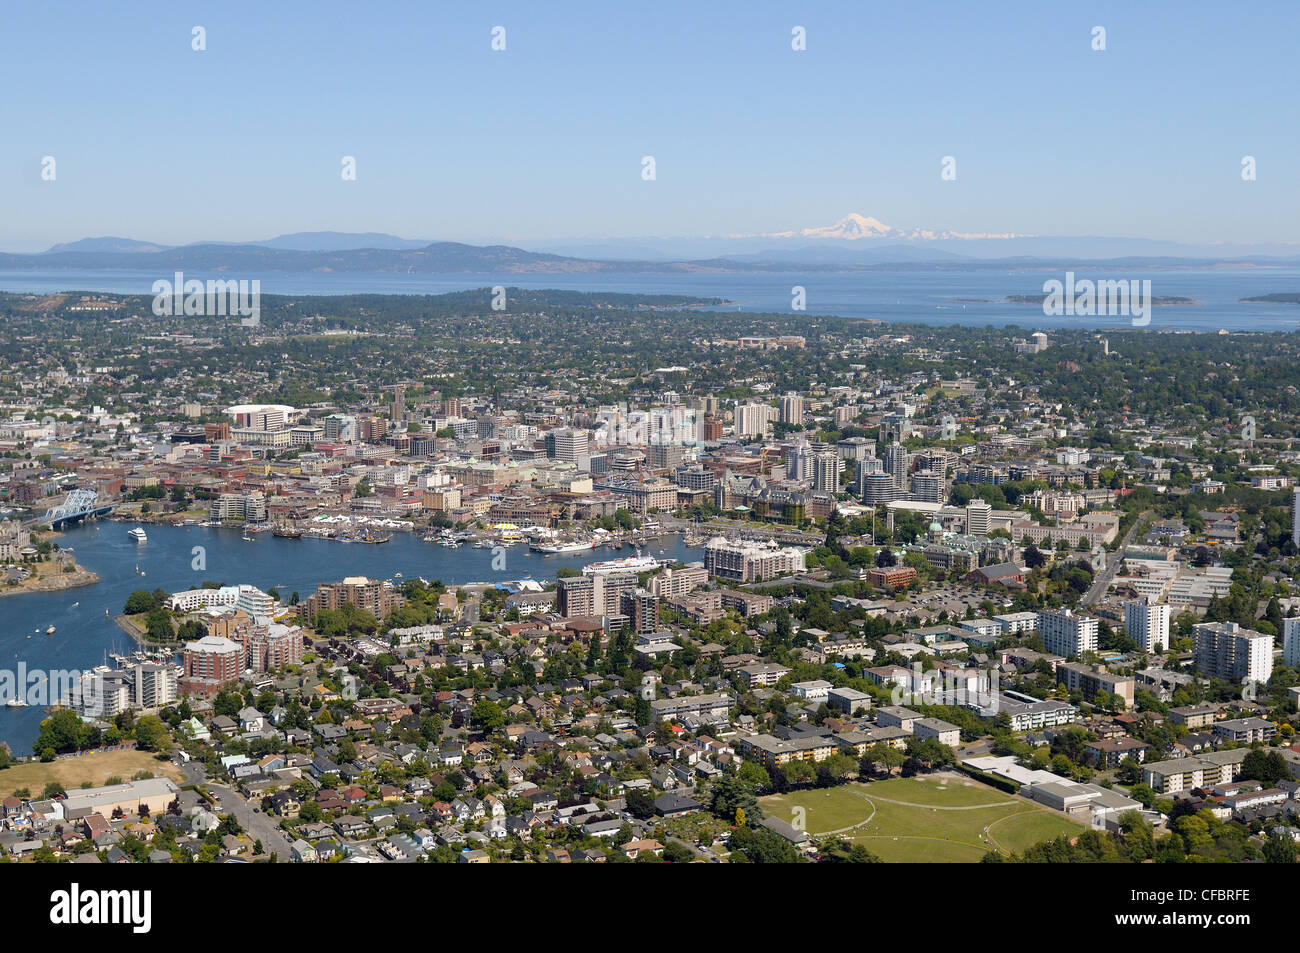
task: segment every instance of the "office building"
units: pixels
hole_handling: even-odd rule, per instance
[[[967,535],[982,536],[990,532],[992,506],[983,500],[976,499],[969,502],[966,508],[967,524]]]

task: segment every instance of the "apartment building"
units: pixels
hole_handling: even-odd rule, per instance
[[[1170,641],[1170,622],[1172,610],[1170,605],[1154,602],[1146,597],[1125,603],[1125,630],[1128,637],[1134,640],[1145,652],[1161,652],[1168,649]]]
[[[1300,667],[1300,617],[1283,619],[1283,664],[1289,667]]]
[[[237,682],[244,668],[244,650],[240,644],[230,639],[210,635],[185,645],[182,655],[182,675],[179,682],[179,691],[206,696],[213,695]]]
[[[1232,750],[1203,752],[1199,755],[1147,764],[1143,768],[1143,782],[1159,793],[1175,793],[1196,788],[1203,788],[1231,782],[1240,775],[1242,762],[1250,752],[1250,748],[1237,748]]]
[[[1103,691],[1122,702],[1124,708],[1132,708],[1134,703],[1135,681],[1133,677],[1113,674],[1107,671],[1104,665],[1087,665],[1080,663],[1063,662],[1056,666],[1056,680],[1071,692],[1080,691],[1086,701],[1091,702],[1095,699],[1098,692]]]
[[[659,605],[657,597],[644,588],[636,588],[622,593],[620,599],[621,614],[629,618],[632,631],[640,635],[647,634],[657,631],[659,627]]]
[[[705,568],[711,576],[745,582],[765,580],[787,573],[801,573],[806,571],[805,551],[794,547],[781,547],[774,541],[757,542],[753,541],[733,542],[720,536],[710,539],[705,548]]]
[[[1213,734],[1218,738],[1241,744],[1251,744],[1257,742],[1268,742],[1277,735],[1277,726],[1272,722],[1255,717],[1230,719],[1213,723],[1211,727]]]
[[[637,575],[630,573],[601,573],[557,580],[557,611],[563,618],[584,617],[602,617],[621,613],[623,595],[637,589]]]
[[[674,698],[655,699],[650,702],[656,720],[673,721],[693,717],[703,723],[724,723],[728,721],[730,709],[733,703],[732,695],[724,692],[692,696],[681,696]]]
[[[835,754],[839,746],[831,735],[797,736],[787,740],[767,734],[761,734],[740,738],[738,745],[738,752],[742,758],[755,762],[765,767],[777,767],[793,761],[804,761],[819,762]]]
[[[1094,617],[1080,615],[1068,609],[1042,610],[1038,612],[1037,630],[1043,641],[1047,652],[1065,657],[1080,657],[1084,652],[1097,651],[1099,620]]]
[[[406,600],[390,582],[373,579],[363,576],[345,577],[341,582],[319,584],[316,592],[303,603],[305,617],[310,623],[319,611],[326,609],[337,609],[347,603],[370,613],[381,621]]]
[[[1244,628],[1233,622],[1199,623],[1193,627],[1194,659],[1197,670],[1203,676],[1238,683],[1251,682],[1266,683],[1272,674],[1273,636]]]

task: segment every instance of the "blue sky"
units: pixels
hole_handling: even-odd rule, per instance
[[[0,247],[38,246],[93,235],[120,235],[169,243],[260,238],[306,230],[385,231],[409,237],[478,241],[583,237],[753,234],[827,224],[852,211],[892,224],[974,232],[1151,237],[1192,241],[1273,242],[1297,240],[1300,182],[1293,50],[1300,10],[1294,2],[1145,4],[1049,2],[768,3],[452,2],[94,2],[8,4],[0,30]],[[1257,157],[1258,180],[1241,181],[1244,155]],[[794,25],[807,28],[807,51],[790,50]],[[492,52],[490,30],[505,26],[507,51]],[[944,155],[957,158],[957,180],[939,178]],[[344,155],[356,156],[357,180],[339,177]],[[1091,50],[1093,26],[1106,27],[1107,51]],[[657,180],[641,180],[643,155],[656,157]],[[57,180],[41,180],[41,159],[55,156]],[[195,24],[206,28],[206,51],[190,49]]]

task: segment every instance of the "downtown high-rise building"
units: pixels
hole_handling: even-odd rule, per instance
[[[987,535],[991,527],[991,516],[992,506],[983,500],[976,499],[969,502],[966,508],[967,530],[967,535]]]
[[[908,490],[908,475],[911,463],[911,453],[901,444],[896,442],[885,445],[881,457],[884,469],[892,477],[895,490],[899,497],[904,496]]]
[[[783,424],[801,425],[804,421],[805,411],[805,401],[803,397],[794,393],[788,393],[780,399],[779,422]]]
[[[766,403],[750,403],[738,404],[735,409],[735,432],[738,437],[764,437],[768,435],[773,421],[776,415],[776,409]]]
[[[930,470],[922,470],[915,473],[912,478],[912,491],[911,498],[918,501],[934,503],[943,503],[945,482],[943,474]]]
[[[814,455],[811,468],[812,486],[815,491],[833,493],[839,489],[840,476],[842,464],[841,459],[837,451],[821,451]]]
[[[886,504],[899,498],[892,475],[886,472],[864,472],[860,466],[859,473],[859,484],[861,488],[861,497],[864,504],[875,506]]]
[[[552,431],[548,436],[548,440],[554,443],[551,455],[554,459],[578,465],[585,462],[589,455],[589,442],[588,433],[585,429],[569,428],[563,428]]]

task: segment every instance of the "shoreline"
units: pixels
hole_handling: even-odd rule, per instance
[[[101,581],[97,573],[75,563],[76,569],[70,573],[59,572],[34,579],[25,580],[16,586],[0,586],[0,598],[28,594],[52,593],[94,585]]]

